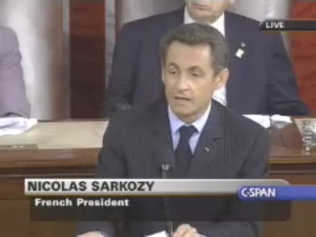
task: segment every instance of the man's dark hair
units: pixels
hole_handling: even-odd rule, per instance
[[[222,70],[228,67],[229,59],[229,50],[226,42],[224,37],[219,31],[212,27],[208,25],[201,24],[195,23],[190,24],[185,24],[178,27],[170,31],[161,39],[160,44],[160,49],[161,63],[165,66],[167,53],[170,45],[174,42],[179,42],[188,45],[192,46],[201,45],[206,45],[210,46],[211,51],[213,68],[216,74]]]

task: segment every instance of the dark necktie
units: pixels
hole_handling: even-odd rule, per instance
[[[193,126],[182,126],[179,130],[180,134],[180,138],[178,146],[176,147],[175,154],[176,163],[175,170],[175,177],[179,177],[180,178],[186,176],[187,173],[190,165],[191,161],[193,155],[190,148],[189,141],[194,132],[196,132],[196,128]]]

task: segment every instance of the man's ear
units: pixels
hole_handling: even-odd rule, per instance
[[[216,75],[215,80],[215,89],[218,89],[225,86],[228,80],[229,76],[229,70],[226,68],[222,70]]]

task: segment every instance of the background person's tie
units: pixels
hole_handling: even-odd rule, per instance
[[[176,147],[175,154],[176,163],[175,167],[174,176],[177,178],[185,177],[186,176],[193,156],[192,152],[190,148],[189,141],[194,132],[196,132],[196,128],[193,126],[183,126],[179,129],[180,137],[180,138],[178,146]]]

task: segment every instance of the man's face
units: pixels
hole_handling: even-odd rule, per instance
[[[211,100],[214,91],[224,85],[228,77],[228,70],[225,69],[215,75],[212,65],[212,59],[210,47],[207,45],[201,45],[191,46],[175,41],[169,47],[166,56],[165,63],[162,68],[162,79],[164,83],[167,100],[173,112],[182,120],[188,123],[191,123],[201,117],[206,110]]]
[[[230,0],[185,0],[188,11],[190,15],[195,21],[200,22],[207,23],[211,23],[214,21],[228,8]]]

